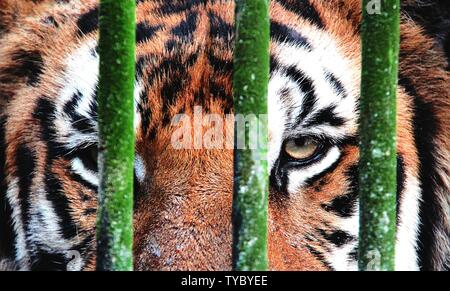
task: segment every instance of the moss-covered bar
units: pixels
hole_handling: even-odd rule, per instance
[[[100,70],[98,96],[99,144],[99,168],[101,180],[100,182],[97,221],[97,269],[107,271],[121,271],[132,270],[133,266],[132,246],[133,238],[133,226],[132,222],[133,202],[134,131],[133,120],[134,109],[133,98],[135,71],[135,0],[101,0],[99,14],[99,40]]]
[[[396,176],[396,93],[398,74],[400,0],[385,0],[380,2],[381,6],[379,11],[373,8],[374,1],[363,0],[363,18],[361,30],[362,46],[362,70],[360,110],[360,156],[359,171],[360,223],[359,252],[359,270],[395,270],[396,207],[396,193],[397,187]]]
[[[268,266],[267,251],[267,217],[268,193],[267,143],[268,139],[267,126],[267,119],[263,116],[267,114],[267,98],[269,71],[269,17],[268,0],[237,0],[235,19],[237,33],[235,42],[233,80],[234,100],[235,113],[242,117],[251,114],[262,117],[259,121],[259,143],[257,148],[235,149],[234,174],[233,221],[233,264],[235,270],[244,271],[266,270]],[[237,125],[235,129],[235,142],[244,138],[248,143],[249,129],[240,132]],[[250,127],[252,131],[258,129]]]

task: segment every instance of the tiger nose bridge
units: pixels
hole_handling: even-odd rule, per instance
[[[172,157],[185,165],[179,164],[179,171],[174,171],[171,179],[177,180],[182,177],[183,182],[176,187],[168,188],[163,191],[165,197],[155,198],[155,208],[159,199],[164,200],[165,209],[159,211],[151,206],[153,213],[150,225],[146,232],[143,250],[149,254],[142,256],[139,262],[157,269],[200,270],[226,270],[231,268],[231,256],[232,234],[231,220],[232,198],[232,153],[225,153],[221,151],[210,151],[202,154],[198,151],[191,151],[181,151]]]

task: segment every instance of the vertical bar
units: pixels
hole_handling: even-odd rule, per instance
[[[236,37],[234,55],[233,86],[234,94],[234,107],[236,115],[236,119],[253,114],[260,118],[258,129],[248,128],[243,132],[235,125],[235,145],[240,140],[248,141],[250,131],[258,130],[259,144],[256,148],[235,149],[234,174],[233,225],[233,261],[234,269],[242,271],[253,270],[266,270],[268,266],[267,253],[267,215],[268,191],[267,144],[268,140],[267,125],[267,102],[269,71],[269,15],[268,0],[237,0],[235,17],[236,27]]]
[[[98,96],[99,142],[99,168],[101,180],[99,190],[99,195],[97,221],[97,269],[106,271],[127,270],[132,270],[133,266],[132,254],[133,226],[132,222],[133,204],[133,175],[134,153],[134,128],[133,124],[134,104],[133,96],[135,72],[135,0],[101,0],[99,21],[100,31],[99,43],[100,63],[100,70]]]
[[[395,264],[396,214],[396,193],[397,189],[396,176],[396,95],[398,72],[400,5],[399,0],[387,0],[383,1],[363,0],[363,19],[361,31],[362,43],[362,77],[360,107],[360,175],[359,179],[360,215],[359,263],[360,270],[394,270]],[[377,11],[376,5],[381,5]]]

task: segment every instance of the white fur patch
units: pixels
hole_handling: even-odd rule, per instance
[[[405,187],[404,187],[400,203],[399,216],[399,223],[397,229],[396,256],[395,264],[398,271],[419,271],[418,258],[417,256],[418,238],[420,224],[419,217],[421,194],[420,183],[417,178],[408,171],[405,171]]]
[[[141,183],[143,183],[145,179],[146,174],[146,170],[144,161],[140,155],[136,153],[135,158],[135,174],[137,178],[137,180]]]
[[[98,173],[92,171],[86,168],[80,158],[74,158],[71,163],[71,167],[73,171],[74,172],[79,175],[85,180],[92,184],[92,185],[97,186],[99,185],[99,180]]]
[[[28,270],[29,266],[30,259],[27,245],[26,240],[26,234],[24,226],[22,220],[21,202],[18,197],[19,193],[18,178],[14,178],[8,185],[6,194],[12,209],[12,222],[14,231],[16,236],[15,239],[15,258],[21,270]]]

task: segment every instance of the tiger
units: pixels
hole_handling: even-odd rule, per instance
[[[98,22],[99,0],[5,0],[0,2],[0,256],[3,268],[21,270],[73,270],[92,271],[96,269],[96,245],[95,232],[99,178],[98,155],[97,95],[99,58],[98,47]],[[234,263],[232,251],[233,148],[174,148],[172,142],[177,116],[192,117],[198,111],[223,118],[234,113],[232,88],[235,2],[228,0],[136,0],[136,71],[134,95],[135,162],[134,177],[134,270],[231,270]],[[270,74],[268,97],[269,146],[267,159],[269,167],[268,254],[270,270],[320,271],[357,270],[359,214],[358,191],[358,130],[361,63],[360,27],[362,6],[359,0],[270,0]],[[397,205],[396,270],[449,270],[450,105],[449,92],[450,10],[444,1],[401,1],[401,37],[398,88]],[[207,121],[195,125],[201,133],[212,127]],[[218,131],[233,132],[234,123],[226,123]]]

